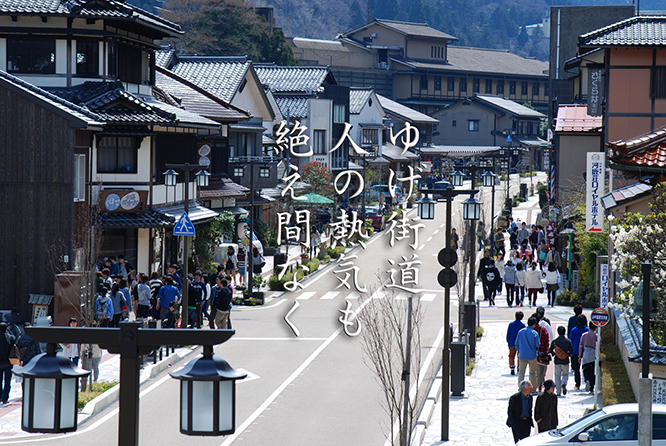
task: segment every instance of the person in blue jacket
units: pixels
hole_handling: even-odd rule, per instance
[[[516,351],[516,340],[518,333],[521,329],[525,328],[525,325],[522,321],[524,315],[522,311],[517,311],[515,314],[515,320],[509,324],[507,331],[506,339],[509,347],[509,361],[510,371],[511,375],[515,375],[515,371],[516,367],[515,363]]]
[[[520,330],[516,338],[516,347],[519,359],[519,364],[518,383],[522,382],[524,378],[527,365],[530,366],[529,378],[533,389],[536,389],[537,367],[537,352],[540,345],[540,341],[539,334],[535,331],[534,326],[538,323],[535,317],[533,316],[528,319],[528,326]]]
[[[579,354],[579,346],[582,335],[589,330],[587,323],[587,319],[585,315],[581,314],[577,317],[577,326],[570,330],[569,339],[571,340],[573,351],[571,358],[571,365],[574,373],[575,387],[576,390],[580,389],[581,381]]]
[[[168,275],[165,280],[166,284],[161,287],[157,297],[157,303],[156,307],[160,312],[160,319],[163,320],[167,318],[167,314],[169,311],[169,304],[173,301],[179,302],[181,298],[179,289],[174,285],[174,281],[173,277]]]

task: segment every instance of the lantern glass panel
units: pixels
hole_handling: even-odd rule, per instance
[[[192,381],[192,431],[199,432],[213,432],[213,423],[214,381]]]
[[[189,431],[190,427],[188,423],[188,405],[189,385],[189,381],[183,380],[181,382],[181,430],[185,431]]]
[[[56,383],[56,379],[52,378],[34,378],[34,396],[33,403],[34,407],[33,424],[33,428],[38,429],[54,429],[55,393]]]
[[[29,428],[28,424],[29,420],[30,404],[30,383],[33,378],[24,377],[23,398],[23,405],[22,422],[22,426],[24,430]]]
[[[233,396],[234,382],[233,380],[224,380],[219,382],[219,394],[220,392],[219,401],[220,406],[219,409],[219,427],[220,431],[230,431],[234,429],[233,420],[233,410],[234,400]]]
[[[73,428],[75,425],[77,405],[77,386],[78,378],[64,378],[61,382],[60,422],[60,428],[62,429]]]

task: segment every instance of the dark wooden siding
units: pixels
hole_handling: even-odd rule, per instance
[[[3,285],[0,289],[0,309],[9,309],[16,306],[25,321],[29,318],[31,307],[28,302],[29,293],[53,294],[54,278],[48,259],[56,256],[71,255],[72,213],[73,195],[72,180],[74,131],[65,119],[6,89],[0,88],[0,190],[0,244],[2,251],[0,258],[0,269],[3,275]]]

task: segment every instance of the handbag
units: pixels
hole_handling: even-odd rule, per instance
[[[19,365],[21,361],[20,360],[20,355],[18,347],[14,344],[10,349],[9,356],[9,360],[10,364],[15,365]]]
[[[540,251],[539,254],[539,259],[543,261],[545,261],[547,258],[547,252],[545,251]]]
[[[548,353],[544,352],[538,352],[537,361],[539,364],[543,365],[547,365],[550,363],[551,359],[550,355]]]
[[[543,293],[544,291],[544,287],[542,286],[538,291],[539,293]]]

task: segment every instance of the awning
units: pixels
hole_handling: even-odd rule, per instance
[[[128,229],[133,228],[159,228],[172,226],[175,222],[175,218],[152,208],[148,208],[144,213],[100,213],[101,223],[104,228],[124,228]]]
[[[538,137],[532,138],[521,138],[513,137],[513,141],[517,142],[527,147],[532,147],[536,148],[541,147],[548,147],[551,145],[546,141]]]
[[[389,160],[394,161],[406,161],[410,159],[416,159],[419,157],[408,150],[403,154],[403,149],[389,143],[382,145],[382,156]]]
[[[30,304],[45,305],[50,305],[51,302],[54,296],[53,295],[37,294],[29,294],[29,299],[28,303]]]
[[[211,221],[219,214],[215,211],[200,205],[192,200],[189,204],[188,215],[191,221],[196,224],[205,223]],[[173,206],[159,208],[160,211],[176,219],[180,218],[184,211],[184,204],[180,204]]]
[[[380,123],[361,123],[358,125],[362,128],[371,129],[383,129],[387,128],[384,124]]]
[[[266,129],[262,126],[258,125],[242,124],[229,124],[228,126],[230,131],[240,131],[261,132],[263,133]]]
[[[97,135],[102,136],[152,136],[158,134],[152,131],[146,126],[138,126],[105,126],[103,130]]]
[[[249,211],[241,207],[237,206],[222,208],[215,209],[219,212],[227,211],[231,213],[233,215],[238,215],[249,214]]]
[[[382,156],[374,158],[370,159],[367,159],[368,164],[377,165],[386,165],[390,164],[390,161]]]

